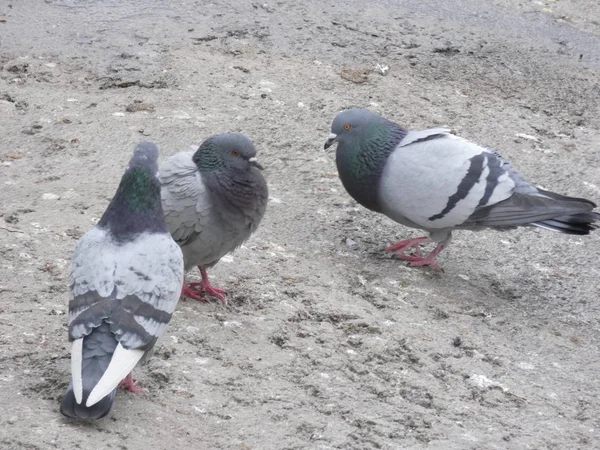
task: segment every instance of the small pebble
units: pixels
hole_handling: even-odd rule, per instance
[[[348,248],[352,250],[355,250],[359,247],[358,246],[357,242],[350,238],[347,238],[346,240],[346,244]]]
[[[56,194],[52,193],[45,193],[42,195],[42,199],[47,200],[56,200],[60,199],[60,196]]]

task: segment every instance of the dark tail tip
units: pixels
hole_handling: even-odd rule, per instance
[[[61,404],[60,411],[64,416],[72,418],[88,420],[91,419],[100,419],[106,416],[110,411],[116,395],[116,389],[97,403],[89,408],[85,406],[85,400],[88,396],[84,393],[82,404],[78,404],[75,399],[75,398],[71,384],[66,393]]]
[[[586,235],[599,227],[594,223],[600,220],[600,213],[589,212],[587,213],[582,213],[565,216],[533,223],[531,225],[565,234],[578,235]]]

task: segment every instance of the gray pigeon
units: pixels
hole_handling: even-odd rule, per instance
[[[182,248],[186,271],[198,265],[202,276],[202,283],[186,283],[182,295],[203,302],[205,293],[215,297],[225,304],[225,290],[214,288],[210,283],[205,269],[215,265],[222,257],[236,249],[256,231],[264,215],[268,198],[267,184],[261,172],[262,168],[256,161],[256,150],[251,141],[243,134],[225,133],[212,136],[203,142],[195,152],[183,152],[170,157],[162,166],[160,172],[162,202],[168,228],[175,240]]]
[[[439,270],[435,257],[449,244],[453,229],[481,230],[488,227],[501,230],[524,226],[533,226],[567,234],[586,235],[598,226],[593,223],[600,220],[600,214],[592,211],[596,205],[589,200],[564,196],[532,186],[500,155],[454,135],[447,129],[439,128],[420,131],[409,131],[374,113],[359,109],[350,109],[335,116],[325,150],[337,141],[336,163],[342,183],[350,195],[366,208],[382,213],[402,225],[425,230],[437,245],[429,255],[422,257],[418,245],[426,241],[428,237],[403,240],[387,248],[386,251],[396,251],[399,257],[410,262],[413,267],[430,265]],[[416,246],[416,255],[403,254]]]
[[[160,200],[160,185],[158,179],[158,149],[153,143],[141,143],[136,148],[116,193],[98,224],[80,239],[75,250],[70,271],[69,339],[72,343],[71,356],[72,379],[60,409],[65,416],[83,419],[97,419],[106,416],[110,410],[120,383],[134,392],[144,391],[133,381],[130,372],[139,361],[150,357],[157,339],[164,334],[180,295],[184,277],[182,252],[170,235],[166,226]]]

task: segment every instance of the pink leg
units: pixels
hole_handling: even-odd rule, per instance
[[[400,254],[411,248],[416,247],[420,253],[418,245],[429,240],[429,237],[419,237],[417,238],[409,239],[400,241],[397,243],[386,248],[385,250],[388,252],[395,251]]]
[[[204,293],[193,286],[201,283],[185,283],[184,281],[184,285],[181,294],[180,298],[184,301],[186,301],[186,298],[190,298],[194,300],[203,302],[207,302],[203,295]]]
[[[184,284],[184,287],[182,291],[182,298],[189,297],[198,301],[207,301],[204,297],[205,294],[212,296],[220,300],[224,305],[228,304],[225,298],[227,291],[221,289],[215,288],[211,285],[206,271],[203,267],[199,266],[202,277],[202,281],[198,283],[197,282]]]
[[[441,267],[436,263],[436,258],[442,250],[446,247],[449,242],[450,238],[447,239],[439,243],[433,251],[423,258],[419,244],[420,244],[430,239],[427,237],[421,237],[412,239],[404,240],[386,248],[386,251],[395,251],[399,259],[409,261],[411,267],[431,266],[437,270],[441,270]],[[403,253],[412,248],[416,248],[416,255],[407,255]]]
[[[398,255],[399,258],[403,260],[410,261],[410,266],[414,267],[431,266],[436,270],[441,270],[441,267],[436,263],[436,258],[446,246],[446,242],[442,242],[437,245],[435,249],[425,257],[422,257],[419,251],[417,256],[409,255]]]
[[[132,373],[130,372],[125,379],[122,380],[119,385],[120,388],[126,389],[133,393],[142,393],[146,392],[146,389],[139,387],[138,382],[133,380]]]

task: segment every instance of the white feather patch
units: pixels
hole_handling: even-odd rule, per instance
[[[81,404],[82,400],[83,393],[82,374],[82,360],[83,338],[72,341],[71,354],[71,368],[73,388],[74,394],[77,404]]]
[[[115,389],[118,385],[131,371],[143,356],[146,351],[136,349],[126,350],[119,342],[111,359],[109,366],[90,394],[86,402],[86,407],[90,407],[98,402]]]
[[[514,191],[515,183],[510,177],[508,173],[504,173],[498,178],[496,186],[486,205],[492,205],[504,200],[510,197]]]
[[[146,332],[156,337],[161,337],[164,333],[167,327],[168,323],[165,323],[154,320],[154,319],[139,315],[135,315],[134,318],[136,322],[140,324],[144,328]]]

